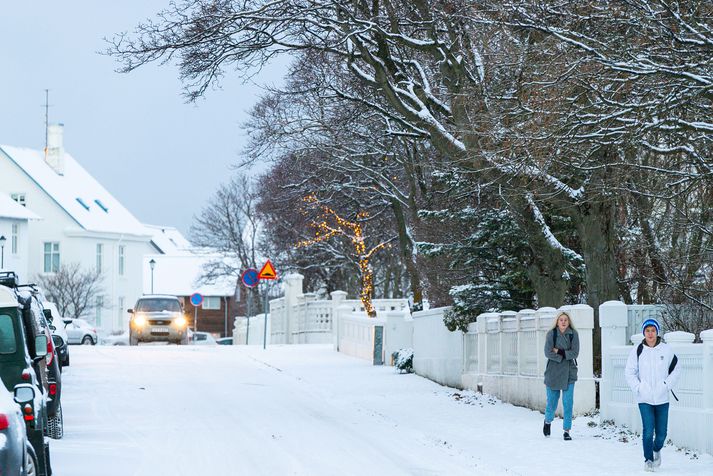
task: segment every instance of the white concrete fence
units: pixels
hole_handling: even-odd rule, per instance
[[[670,398],[669,423],[668,437],[677,445],[713,454],[713,329],[700,333],[703,343],[693,344],[695,335],[681,331],[665,333],[663,337],[676,353],[682,374],[675,392],[680,401]],[[602,330],[602,378],[600,388],[600,412],[602,421],[611,420],[618,424],[627,426],[635,431],[641,432],[641,421],[634,396],[626,382],[624,371],[627,359],[634,346],[639,344],[643,338],[640,327],[642,310],[655,316],[657,306],[649,306],[648,311],[641,306],[629,306],[618,301],[610,301],[600,305],[600,323]]]
[[[553,327],[554,319],[558,312],[565,311],[571,316],[573,327],[578,331],[580,350],[578,360],[578,378],[574,393],[574,414],[582,414],[594,410],[596,395],[595,381],[593,375],[593,353],[592,349],[593,309],[585,304],[558,308],[545,307],[538,310],[523,310],[519,312],[488,313],[479,315],[476,322],[470,324],[464,338],[463,370],[462,383],[463,388],[479,389],[513,404],[544,411],[546,403],[546,395],[543,377],[547,362],[544,352],[546,335]]]
[[[302,293],[302,276],[293,274],[285,277],[286,289],[285,297],[271,301],[268,321],[269,341],[274,344],[299,343],[332,343],[335,350],[370,361],[380,360],[391,365],[391,354],[400,349],[412,349],[414,354],[413,366],[415,373],[445,385],[482,391],[514,404],[542,411],[547,403],[543,379],[546,362],[543,345],[558,311],[568,311],[579,334],[578,381],[575,387],[574,412],[579,415],[595,410],[596,389],[593,374],[593,309],[586,305],[481,314],[475,323],[469,324],[467,333],[447,331],[442,319],[448,307],[410,313],[405,299],[374,300],[377,318],[368,318],[359,300],[348,300],[344,291],[331,292],[331,300],[317,300],[315,295]],[[713,329],[701,333],[703,344],[693,344],[694,336],[683,332],[667,332],[664,337],[678,355],[682,375],[677,392],[679,403],[672,399],[669,423],[669,437],[678,445],[713,454]],[[648,317],[660,317],[661,306],[626,305],[615,300],[600,305],[600,323],[602,330],[602,378],[600,384],[600,400],[601,418],[641,431],[639,412],[624,377],[626,360],[632,348],[631,335],[639,341],[641,323]],[[262,318],[251,318],[249,344],[262,344]],[[246,319],[236,318],[235,344],[246,343]],[[377,335],[384,336],[380,346],[376,346]]]

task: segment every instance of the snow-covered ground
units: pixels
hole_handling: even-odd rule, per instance
[[[553,438],[545,439],[541,433],[543,414],[501,403],[490,397],[443,387],[415,375],[396,374],[393,368],[371,366],[365,362],[336,353],[328,346],[302,346],[243,347],[239,346],[142,346],[136,347],[72,346],[72,366],[65,369],[63,396],[65,438],[51,442],[54,476],[225,475],[538,475],[566,473],[576,475],[626,475],[644,473],[640,439],[621,428],[600,425],[597,418],[582,417],[575,419],[571,443],[561,440],[561,419],[553,423]],[[713,457],[666,446],[660,473],[672,475],[713,475]]]

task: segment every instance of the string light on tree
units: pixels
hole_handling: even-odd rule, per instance
[[[349,239],[354,247],[361,278],[361,286],[360,299],[369,317],[376,317],[376,312],[372,302],[373,288],[373,272],[370,266],[369,262],[373,255],[381,249],[388,246],[388,242],[383,242],[367,251],[364,232],[361,222],[365,221],[369,215],[364,211],[357,212],[356,221],[350,221],[342,217],[329,207],[319,203],[316,195],[312,194],[302,198],[305,205],[301,212],[307,216],[310,211],[318,211],[317,216],[311,219],[310,227],[315,228],[315,238],[298,242],[297,247],[305,247],[326,241],[338,235]]]

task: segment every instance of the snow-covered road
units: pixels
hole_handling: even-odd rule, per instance
[[[376,367],[332,351],[330,346],[300,346],[258,347],[209,346],[71,347],[72,366],[65,369],[63,399],[65,438],[51,442],[54,476],[263,475],[546,475],[568,468],[568,474],[587,475],[643,473],[643,462],[639,440],[615,428],[602,428],[595,419],[583,417],[575,419],[572,442],[561,441],[561,420],[553,424],[554,437],[546,440],[541,434],[542,414],[504,404],[487,397],[446,388],[414,375],[398,375],[390,367]],[[664,448],[663,474],[713,475],[713,457]]]

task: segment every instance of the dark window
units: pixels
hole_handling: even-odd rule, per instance
[[[0,354],[12,354],[16,352],[17,348],[13,321],[11,317],[3,314],[4,315],[0,315]]]
[[[77,197],[76,200],[78,203],[88,211],[90,209],[89,207],[83,199],[79,197]]]

